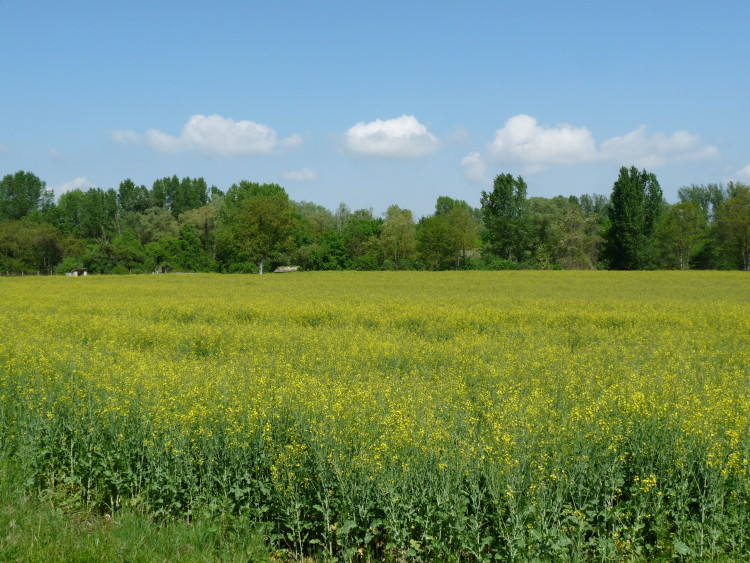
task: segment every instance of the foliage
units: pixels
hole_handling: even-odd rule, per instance
[[[62,194],[59,199],[57,218],[60,228],[63,232],[84,239],[108,241],[116,229],[118,214],[118,196],[114,189],[104,190],[97,188],[91,188],[85,191],[78,189]]]
[[[337,216],[340,223],[344,225],[342,237],[348,256],[347,269],[360,270],[378,270],[382,261],[382,248],[379,241],[383,225],[383,220],[374,218],[370,210],[359,210],[345,216],[341,214]],[[343,211],[340,207],[339,212]]]
[[[151,205],[151,196],[148,190],[144,185],[136,186],[134,182],[130,179],[126,179],[120,183],[117,196],[119,208],[124,212],[137,213],[144,213]]]
[[[268,261],[274,265],[296,265],[305,270],[590,269],[748,269],[750,261],[745,227],[750,220],[748,206],[744,204],[746,186],[738,183],[683,186],[678,192],[679,202],[671,206],[663,201],[654,174],[622,167],[612,195],[586,194],[579,196],[527,197],[524,178],[501,173],[494,179],[492,192],[482,192],[481,209],[449,196],[438,196],[434,213],[417,220],[410,210],[393,205],[379,218],[369,209],[352,210],[342,202],[334,212],[310,201],[293,202],[281,185],[239,181],[225,193],[200,178],[165,177],[154,181],[151,189],[125,178],[116,190],[94,187],[61,194],[57,203],[44,182],[28,171],[5,176],[0,186],[1,272],[8,274],[66,272],[71,264],[85,265],[100,273],[186,271],[259,272]],[[53,233],[34,242],[27,235],[35,232]]]
[[[75,502],[59,502],[60,496],[54,491],[43,493],[40,498],[31,497],[24,488],[25,479],[14,462],[0,456],[0,529],[4,530],[0,544],[0,561],[138,561],[145,562],[180,561],[207,561],[214,560],[242,562],[268,560],[270,555],[263,544],[263,530],[254,523],[230,514],[197,514],[189,520],[154,520],[137,508],[125,508],[114,513],[103,513]]]
[[[730,243],[744,271],[750,271],[750,187],[742,185],[734,185],[730,192],[730,196],[719,209],[718,222],[726,238]]]
[[[458,269],[466,262],[467,254],[478,247],[478,238],[477,234],[479,226],[473,210],[464,202],[441,196],[436,205],[436,212],[433,216],[424,218],[420,221],[417,233],[417,246],[421,257],[424,261],[428,269],[438,270],[450,268]]]
[[[707,212],[698,204],[691,201],[684,201],[668,207],[661,219],[656,235],[658,244],[665,255],[665,262],[672,267],[676,266],[681,270],[689,269],[692,257],[698,253],[706,237],[706,231],[708,227]]]
[[[606,251],[611,268],[619,270],[634,270],[652,268],[655,263],[653,247],[653,237],[658,219],[662,211],[663,202],[661,189],[655,175],[644,170],[638,171],[634,166],[629,169],[622,167],[618,178],[613,187],[610,206],[608,211],[611,224],[607,239]]]
[[[552,254],[555,263],[565,269],[595,269],[598,265],[603,238],[601,235],[600,216],[593,214],[586,214],[580,206],[570,204],[553,223],[554,243]]]
[[[41,208],[45,195],[46,184],[31,172],[19,171],[14,174],[7,174],[0,181],[0,221],[19,220]]]
[[[500,174],[495,177],[492,192],[482,191],[481,200],[482,215],[485,227],[484,240],[489,246],[490,250],[498,256],[510,260],[521,261],[526,258],[525,252],[528,244],[528,224],[529,218],[527,198],[527,186],[521,175],[516,178],[509,174]]]
[[[391,205],[386,212],[379,239],[384,257],[398,269],[402,269],[414,255],[416,247],[416,226],[411,211],[402,209],[395,205]]]
[[[63,243],[61,235],[57,229],[51,225],[35,223],[27,219],[22,220],[0,223],[0,271],[26,272],[35,273],[39,272],[50,273],[63,257]]]
[[[319,241],[315,242],[299,247],[295,253],[295,262],[307,270],[343,270],[346,263],[346,250],[344,246],[343,237],[338,231],[332,230],[325,230],[319,237]]]
[[[248,261],[257,264],[259,273],[262,274],[265,262],[293,249],[293,234],[298,218],[283,188],[274,185],[254,186],[250,185],[246,191],[238,187],[237,191],[229,190],[225,204],[232,200],[231,220],[224,216],[222,239],[224,252],[240,258],[240,261]]]
[[[155,242],[167,237],[176,237],[180,227],[178,222],[170,211],[163,207],[151,207],[139,216],[138,223],[135,227],[135,230],[141,243],[145,245],[151,242]]]

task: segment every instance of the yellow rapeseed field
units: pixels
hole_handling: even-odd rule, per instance
[[[182,275],[62,278],[29,277],[0,279],[0,431],[2,451],[21,460],[29,476],[28,485],[110,510],[127,504],[159,517],[188,518],[197,511],[246,515],[266,528],[269,544],[281,554],[331,559],[489,560],[494,559],[649,559],[682,556],[741,559],[750,556],[750,278],[741,272],[340,272],[284,275]]]

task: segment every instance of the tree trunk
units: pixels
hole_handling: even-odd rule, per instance
[[[682,239],[681,241],[680,239],[678,249],[679,247],[679,264],[680,270],[685,270],[685,250],[684,245]]]
[[[259,270],[259,274],[262,275],[263,273],[263,268],[265,260],[265,258],[263,259],[261,259],[258,265]]]

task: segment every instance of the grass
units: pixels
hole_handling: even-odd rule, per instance
[[[139,511],[127,508],[104,514],[90,507],[71,505],[66,498],[50,498],[49,494],[36,495],[24,486],[24,478],[16,466],[6,458],[0,466],[0,561],[89,562],[131,561],[148,562],[178,561],[193,562],[232,561],[266,561],[271,559],[261,531],[235,518],[222,517],[204,518],[187,522],[173,519],[159,522]]]

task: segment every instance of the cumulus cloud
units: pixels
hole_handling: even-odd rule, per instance
[[[732,176],[737,180],[743,182],[750,182],[750,163],[748,165],[737,171]]]
[[[282,172],[281,176],[283,180],[287,181],[300,182],[312,182],[317,181],[319,177],[316,171],[306,167],[301,170],[297,171],[286,171]]]
[[[189,118],[179,136],[173,136],[156,129],[151,129],[142,134],[127,130],[118,130],[111,132],[111,138],[120,143],[142,144],[160,152],[175,153],[190,151],[222,156],[230,156],[272,153],[278,146],[297,146],[303,141],[298,134],[278,142],[276,131],[267,125],[245,120],[238,121],[218,115],[206,115],[198,114]]]
[[[659,133],[648,135],[644,125],[625,135],[611,138],[602,142],[600,154],[602,159],[648,167],[664,165],[669,162],[707,159],[719,156],[716,147],[702,145],[700,136],[684,131],[678,131],[669,136]]]
[[[470,181],[476,184],[483,185],[490,183],[490,179],[487,175],[487,164],[479,152],[472,152],[461,160],[461,168],[464,176]]]
[[[417,158],[428,154],[437,148],[438,140],[412,115],[404,115],[400,117],[388,120],[377,120],[369,122],[359,122],[346,131],[344,135],[345,146],[351,152],[358,155],[392,158]]]
[[[596,159],[596,143],[590,131],[584,127],[577,128],[567,124],[561,124],[555,127],[543,127],[538,124],[536,119],[523,113],[510,118],[503,128],[497,130],[495,138],[490,148],[491,155],[498,160],[523,163],[523,164],[537,167],[552,164],[572,164],[589,161]]]
[[[488,160],[522,165],[525,173],[538,173],[553,165],[567,165],[598,161],[615,162],[619,164],[646,167],[661,166],[669,163],[718,158],[718,150],[713,146],[705,144],[699,136],[685,131],[678,131],[669,136],[662,133],[649,134],[644,125],[624,135],[610,138],[598,144],[589,129],[563,123],[555,126],[540,125],[534,117],[524,114],[519,114],[508,119],[503,127],[497,130],[493,141],[484,155],[478,156]],[[462,167],[467,178],[472,178],[472,166],[477,167],[477,153],[472,153],[462,160]]]
[[[303,144],[303,139],[301,135],[295,133],[289,137],[281,140],[279,143],[282,147],[287,148],[295,148]]]
[[[56,186],[52,186],[51,188],[57,196],[67,192],[72,191],[76,189],[86,190],[94,186],[87,178],[83,177],[77,177],[70,181]]]
[[[134,144],[139,142],[142,136],[131,130],[114,130],[110,132],[110,138],[118,143],[127,144]]]

